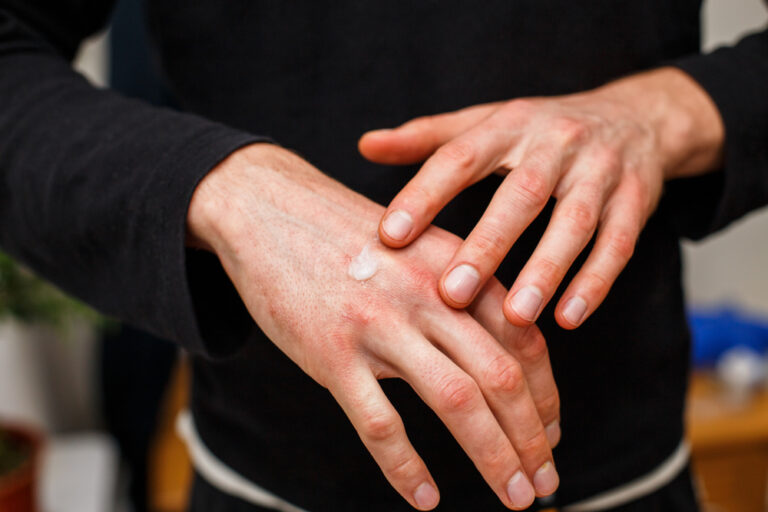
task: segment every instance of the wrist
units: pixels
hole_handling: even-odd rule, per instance
[[[716,105],[698,83],[682,71],[675,68],[666,67],[622,79],[607,85],[597,91],[616,96],[618,100],[632,108],[635,113],[654,132],[665,179],[698,175],[713,171],[721,165],[724,139],[724,126]]]
[[[288,221],[295,227],[307,229],[313,226],[328,233],[343,250],[358,250],[360,236],[372,235],[383,211],[382,207],[327,176],[293,152],[274,144],[258,143],[243,148],[233,153],[208,173],[195,190],[187,213],[187,245],[212,251],[220,257],[236,256],[245,244],[267,245],[263,249],[268,250],[269,241],[275,238],[274,226]]]
[[[186,246],[217,252],[217,247],[221,247],[229,232],[233,231],[236,215],[232,215],[234,209],[237,189],[241,186],[254,186],[253,180],[245,178],[245,174],[258,177],[259,173],[251,173],[249,169],[255,165],[267,168],[270,161],[274,159],[273,152],[287,151],[270,143],[256,143],[239,149],[231,154],[210,171],[198,184],[191,198],[187,214],[187,227]]]

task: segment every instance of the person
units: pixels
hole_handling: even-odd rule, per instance
[[[681,427],[689,348],[680,283],[679,236],[701,237],[767,202],[768,31],[709,55],[698,55],[699,1],[660,2],[399,2],[146,2],[156,52],[181,112],[149,106],[91,86],[67,67],[80,41],[104,24],[110,1],[63,2],[3,0],[0,4],[0,219],[0,245],[47,278],[102,310],[183,345],[193,356],[192,414],[182,424],[198,473],[192,492],[191,510],[409,510],[504,510],[555,505],[565,510],[696,510]],[[349,271],[362,258],[368,266],[364,275]]]

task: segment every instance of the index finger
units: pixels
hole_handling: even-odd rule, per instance
[[[495,272],[515,242],[545,207],[555,187],[566,151],[559,140],[548,138],[532,145],[519,165],[507,175],[497,189],[481,218],[454,255],[440,280],[440,293],[446,303],[454,308],[463,308],[471,303],[482,286]],[[525,304],[532,322],[543,305],[543,296],[532,294]]]
[[[395,197],[390,203],[379,226],[379,237],[386,245],[397,248],[405,246],[415,239],[433,220],[440,210],[463,190],[491,173],[498,168],[517,136],[517,132],[504,124],[503,119],[496,115],[492,115],[480,124],[443,145],[428,159],[417,173]]]
[[[421,510],[429,510],[435,507],[439,500],[437,487],[424,462],[415,450],[408,438],[401,418],[384,393],[370,368],[361,363],[352,363],[345,373],[345,379],[332,384],[329,389],[351,422],[366,447],[392,486],[414,507]]]

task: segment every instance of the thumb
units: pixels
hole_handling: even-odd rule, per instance
[[[456,111],[438,115],[415,118],[396,128],[369,131],[362,136],[358,143],[358,149],[365,158],[373,162],[388,165],[406,165],[424,161],[441,146],[486,118],[499,106],[496,102],[471,107]]]

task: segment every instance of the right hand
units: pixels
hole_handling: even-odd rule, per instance
[[[559,400],[544,339],[536,326],[518,328],[506,322],[500,312],[506,289],[492,278],[468,311],[452,310],[441,301],[437,285],[440,274],[462,240],[436,227],[430,227],[408,248],[393,252],[373,240],[384,208],[332,180],[293,153],[270,144],[256,144],[237,151],[205,177],[195,191],[188,214],[190,240],[216,253],[255,321],[268,337],[307,374],[329,390],[343,409],[389,482],[413,507],[428,511],[440,500],[434,480],[409,441],[401,419],[376,380],[395,377],[405,379],[443,421],[503,503],[514,510],[528,507],[535,497],[552,494],[559,482],[550,451],[559,438]],[[370,242],[380,269],[367,281],[357,281],[348,275],[348,263]]]

